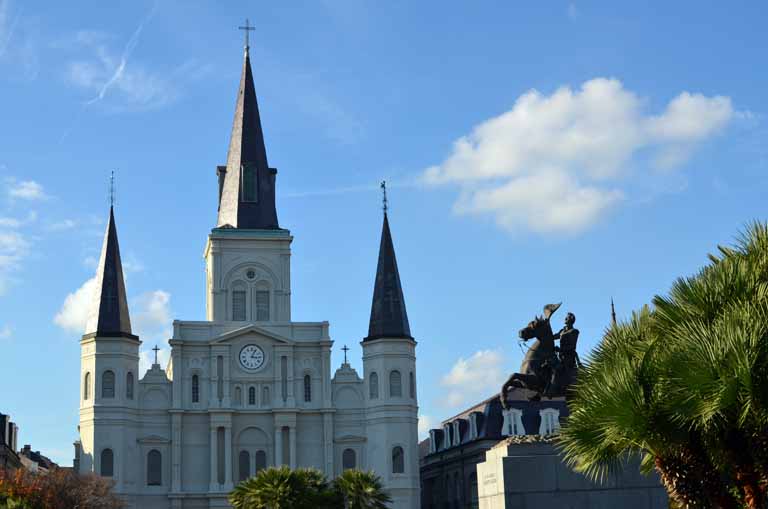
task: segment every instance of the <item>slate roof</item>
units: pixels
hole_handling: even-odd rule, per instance
[[[226,167],[217,167],[219,178],[219,209],[217,226],[248,229],[279,229],[275,204],[275,180],[277,169],[269,168],[248,50],[246,46],[237,98]],[[257,172],[257,201],[244,201],[242,194],[242,173],[243,165],[253,165]]]
[[[385,211],[384,216],[378,261],[370,319],[368,336],[363,341],[368,341],[383,338],[405,338],[412,339],[396,259],[394,248],[387,215]]]
[[[95,278],[95,286],[85,332],[85,336],[118,337],[126,337],[137,339],[132,333],[117,234],[113,207],[110,207],[110,212],[99,263]]]

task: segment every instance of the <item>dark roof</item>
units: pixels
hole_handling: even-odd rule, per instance
[[[279,229],[275,204],[275,178],[277,170],[268,167],[266,150],[251,68],[248,49],[246,48],[233,123],[225,173],[219,189],[219,202],[218,227],[228,227],[248,229]],[[242,169],[244,165],[256,168],[256,201],[244,201],[242,193]]]
[[[117,234],[113,208],[111,207],[100,259],[95,278],[95,285],[92,303],[84,335],[93,336],[119,336],[137,339],[132,333]]]
[[[387,216],[385,211],[383,224],[371,312],[368,335],[363,341],[385,338],[405,338],[412,339],[398,270],[394,248]]]

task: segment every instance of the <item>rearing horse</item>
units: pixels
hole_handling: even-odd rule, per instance
[[[545,305],[543,317],[538,316],[525,327],[519,331],[519,337],[525,341],[536,338],[528,350],[521,365],[519,373],[514,373],[501,388],[500,399],[503,407],[507,409],[507,392],[512,388],[523,388],[537,392],[538,396],[547,395],[556,366],[557,358],[555,351],[554,335],[550,323],[550,318],[562,303]]]

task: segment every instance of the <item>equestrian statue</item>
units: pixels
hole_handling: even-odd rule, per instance
[[[543,397],[549,398],[566,396],[570,385],[575,381],[578,368],[580,364],[576,350],[579,331],[573,327],[576,319],[574,313],[567,313],[564,327],[554,334],[550,325],[550,318],[558,310],[562,303],[545,305],[542,317],[537,316],[524,328],[519,331],[519,336],[523,342],[536,338],[529,348],[520,367],[520,372],[512,374],[502,387],[500,395],[500,400],[503,407],[508,409],[510,392],[516,388],[526,389],[535,393],[530,399],[539,400]],[[554,345],[556,340],[560,342],[559,346]]]

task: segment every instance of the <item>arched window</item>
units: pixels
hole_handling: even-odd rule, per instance
[[[244,481],[250,477],[250,455],[248,451],[242,450],[239,454],[238,462],[239,468],[239,481]]]
[[[378,376],[376,372],[372,372],[369,378],[369,393],[370,399],[378,399],[379,395],[379,385]]]
[[[242,390],[239,386],[235,388],[235,404],[239,406],[240,405],[242,404]]]
[[[162,459],[160,451],[153,449],[147,454],[147,486],[158,486],[162,485]]]
[[[196,374],[192,376],[192,403],[198,403],[200,394],[199,380],[199,376]]]
[[[134,396],[134,377],[132,372],[128,372],[126,376],[126,398],[129,400],[133,400]]]
[[[102,398],[115,398],[115,376],[114,371],[108,370],[103,373],[102,378]]]
[[[101,476],[106,477],[113,477],[114,473],[114,458],[113,451],[107,448],[102,450],[100,456],[100,470]]]
[[[270,294],[268,289],[257,289],[255,293],[255,315],[257,321],[269,321],[270,317]]]
[[[311,394],[311,378],[309,374],[308,374],[304,376],[304,401],[307,402],[311,402],[312,397]]]
[[[397,446],[392,449],[392,473],[404,473],[404,452],[403,447]]]
[[[389,376],[390,388],[390,397],[402,397],[402,383],[400,371],[394,370],[391,371]]]
[[[267,461],[266,452],[262,450],[258,450],[255,455],[255,470],[257,474],[261,470],[265,469],[267,466]]]
[[[414,399],[416,398],[416,394],[415,377],[413,372],[409,372],[409,392],[410,398]]]
[[[83,398],[84,400],[88,400],[90,397],[90,390],[91,380],[90,372],[86,372],[85,377],[84,375]]]
[[[251,405],[256,405],[256,391],[255,387],[249,387],[248,392],[248,404]]]
[[[244,284],[240,283],[236,283],[233,287],[232,294],[232,321],[246,321],[246,288]]]
[[[264,386],[262,390],[262,406],[269,406],[271,401],[270,396],[270,391],[269,387]]]
[[[343,470],[353,469],[356,468],[356,452],[352,449],[348,448],[343,451],[342,458],[342,466]]]

